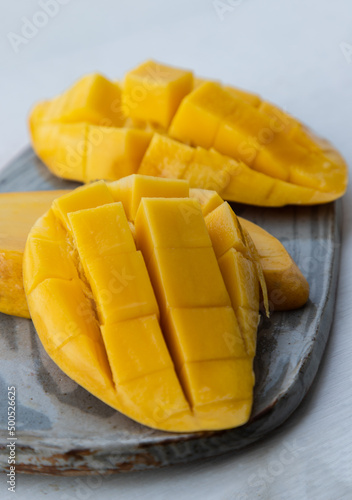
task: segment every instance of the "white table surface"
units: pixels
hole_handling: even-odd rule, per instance
[[[38,0],[19,0],[8,2],[1,0],[0,35],[0,168],[29,143],[25,117],[35,100],[52,96],[69,86],[75,79],[88,72],[99,71],[112,78],[120,78],[126,70],[149,58],[193,69],[199,75],[219,79],[256,92],[282,106],[331,140],[341,151],[349,163],[352,159],[352,0],[265,0],[179,0],[61,1],[56,14],[46,22],[36,13],[43,10]],[[20,499],[130,499],[166,499],[273,500],[310,499],[329,500],[352,499],[352,331],[351,190],[343,200],[344,218],[341,269],[334,325],[323,361],[316,380],[305,401],[285,425],[264,440],[238,453],[191,464],[147,472],[116,475],[104,478],[60,478],[52,476],[17,476],[16,497]],[[32,37],[19,41],[16,53],[9,37],[17,36],[33,16],[44,24]],[[6,489],[5,478],[0,477],[0,499],[14,498]]]

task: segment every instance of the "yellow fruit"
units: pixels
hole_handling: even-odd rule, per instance
[[[23,193],[8,193],[0,195],[0,312],[30,318],[22,282],[22,264],[24,247],[30,229],[38,218],[48,210],[53,200],[66,192],[64,191],[42,191]],[[303,275],[279,241],[258,226],[240,218],[242,229],[246,228],[257,248],[267,285],[271,308],[277,310],[293,309],[304,304],[308,298],[309,288]],[[176,194],[180,197],[188,197],[188,185],[186,181],[170,183],[163,183],[161,179],[151,177],[135,176],[134,189],[131,189],[134,177],[132,176],[108,185],[114,201],[123,201],[125,211],[130,220],[134,220],[143,193],[150,197],[154,197],[161,193],[163,197],[169,197]],[[198,201],[201,205],[204,217],[224,202],[216,192],[199,189],[190,189],[190,196]],[[65,233],[60,223],[55,223],[56,219],[51,209],[41,223],[40,237],[50,240],[65,240]],[[99,238],[101,224],[98,216],[92,216],[92,224],[94,223],[94,238]],[[182,204],[180,213],[191,221],[195,211]],[[83,233],[85,250],[89,253],[91,240],[88,233]],[[38,227],[34,226],[32,230],[33,240],[38,237]],[[120,244],[120,235],[115,234],[115,244]],[[129,223],[129,227],[133,232],[134,226]],[[105,253],[109,254],[109,246]]]
[[[282,206],[288,203],[293,204],[304,204],[308,205],[331,201],[336,198],[335,194],[293,184],[255,170],[244,163],[223,155],[212,149],[208,150],[200,147],[192,148],[168,137],[155,134],[143,158],[138,172],[147,175],[156,175],[167,178],[183,178],[188,180],[192,188],[216,190],[223,199],[260,206]]]
[[[338,198],[344,194],[347,186],[347,167],[341,156],[328,154],[328,149],[333,150],[332,145],[321,147],[321,141],[314,141],[312,135],[308,138],[302,128],[289,117],[285,120],[282,112],[273,106],[262,103],[257,107],[250,104],[242,96],[231,91],[214,82],[205,82],[197,87],[183,99],[169,128],[169,134],[174,138],[195,146],[201,146],[207,149],[213,147],[219,152],[244,163],[275,182],[281,181],[283,192],[279,204],[269,188],[265,196],[266,204],[260,199],[257,204],[265,204],[273,206],[292,202],[293,196],[289,195],[288,202],[285,197],[285,189],[286,183],[297,188],[294,193],[295,203],[317,203]],[[223,196],[230,200],[240,201],[229,185]],[[302,191],[301,187],[311,189],[310,196]],[[249,183],[246,191],[255,189],[253,185],[249,188]]]
[[[257,249],[263,270],[268,292],[269,302],[271,309],[278,310],[287,310],[299,308],[305,304],[309,297],[309,285],[307,281],[296,264],[280,242],[266,231],[257,225],[245,219],[238,217],[242,227],[246,229],[250,235]]]
[[[96,127],[90,126],[87,134],[88,147],[86,163],[84,174],[84,181],[88,182],[101,179],[108,180],[115,180],[127,176],[136,172],[138,168],[152,137],[152,133],[143,130],[123,128],[107,127]]]
[[[214,189],[226,200],[262,206],[281,206],[289,204],[309,205],[329,202],[342,196],[347,189],[348,173],[346,162],[329,142],[316,136],[297,120],[274,105],[264,101],[255,94],[213,81],[193,77],[191,72],[148,61],[126,74],[121,91],[120,83],[114,83],[97,74],[85,76],[66,92],[50,101],[41,102],[32,111],[29,122],[33,146],[38,155],[56,176],[84,182],[101,179],[116,180],[137,172],[145,175],[187,179],[193,188]]]
[[[183,97],[191,91],[193,87],[193,77],[192,72],[179,69],[157,63],[153,61],[148,61],[127,73],[124,80],[122,97],[123,101],[123,109],[126,115],[134,119],[155,123],[166,129],[170,123]]]
[[[252,404],[254,379],[252,366],[255,349],[256,327],[252,321],[253,312],[259,315],[259,284],[256,257],[248,239],[244,236],[242,254],[233,248],[219,258],[212,243],[212,232],[222,230],[214,227],[209,234],[199,201],[190,198],[184,190],[185,181],[157,179],[135,175],[119,189],[102,181],[74,190],[54,200],[51,210],[37,221],[28,237],[23,259],[24,285],[33,322],[48,354],[70,377],[100,399],[135,420],[151,427],[176,432],[223,429],[242,425],[249,419]],[[224,261],[228,252],[234,252],[237,258]],[[125,215],[125,202],[130,219]],[[124,201],[117,200],[119,192]]]
[[[103,126],[114,126],[119,127],[123,125],[126,118],[121,111],[121,89],[119,85],[110,81],[101,75],[97,74],[91,74],[83,77],[79,80],[69,89],[49,102],[46,106],[45,113],[42,117],[43,121],[52,122],[70,123],[83,122]]]

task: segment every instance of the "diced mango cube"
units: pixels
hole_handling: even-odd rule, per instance
[[[261,113],[255,108],[240,99],[234,98],[234,110],[223,119],[218,129],[214,142],[214,148],[221,153],[245,162],[248,165],[252,165],[257,155],[263,144],[272,139],[274,134],[269,127],[270,119],[269,117]]]
[[[99,342],[84,334],[80,334],[71,338],[56,351],[56,358],[58,365],[64,368],[75,366],[76,376],[79,382],[84,381],[89,387],[91,392],[98,397],[104,397],[104,391],[110,392],[113,388],[111,377],[111,372],[104,347],[101,341]]]
[[[232,177],[237,174],[238,165],[236,161],[226,157],[213,150],[208,151],[202,148],[196,148],[193,158],[183,175],[184,179],[188,180],[190,187],[200,187],[204,189],[216,190],[220,193],[227,188],[227,187],[231,182]]]
[[[211,247],[211,241],[209,237],[200,206],[198,202],[189,198],[182,199],[176,198],[143,198],[137,213],[135,224],[137,247],[142,250],[145,259],[148,261],[155,248],[192,248]]]
[[[271,192],[277,181],[269,176],[256,171],[248,167],[242,162],[238,164],[237,172],[233,174],[228,185],[221,194],[222,198],[231,200],[234,199],[238,202],[261,206],[266,206],[271,204],[268,201]],[[255,187],[255,188],[248,190],[248,185]]]
[[[177,179],[182,178],[184,171],[189,164],[194,154],[194,149],[186,145],[172,139],[166,136],[155,133],[143,158],[139,167],[138,174]]]
[[[173,363],[167,348],[165,342],[157,317],[153,316],[145,316],[127,321],[105,325],[101,329],[104,342],[115,383],[118,386],[122,383],[144,376],[157,371],[169,368],[173,368]]]
[[[143,175],[135,174],[119,180],[110,184],[109,187],[116,201],[122,201],[128,219],[134,221],[142,198],[146,197],[177,198],[189,197],[189,185],[187,181],[174,179],[175,180],[158,178]]]
[[[121,96],[121,90],[118,84],[112,82],[99,74],[92,74],[85,76],[79,80],[68,90],[51,101],[45,113],[45,121],[60,121],[65,123],[80,122],[87,122],[93,124],[104,126],[122,126],[126,117],[122,114],[120,106]]]
[[[233,126],[232,124],[225,120],[220,125],[213,143],[213,147],[220,153],[244,162],[247,165],[251,166],[253,163],[259,151],[259,147],[256,140],[244,130]]]
[[[271,141],[263,147],[260,150],[253,163],[253,168],[258,171],[277,179],[288,181],[290,176],[291,165],[300,164],[307,156],[307,151],[300,146],[293,143],[283,134],[278,133],[274,135]]]
[[[179,105],[184,96],[192,90],[193,84],[193,77],[192,72],[179,69],[157,63],[153,61],[148,61],[126,74],[123,87],[123,108],[125,113],[130,117],[141,120],[155,122],[165,128],[167,128]]]
[[[88,278],[97,306],[99,318],[102,324],[114,323],[148,315],[159,314],[158,306],[141,252],[140,251],[104,257],[86,263]]]
[[[89,208],[95,208],[102,205],[114,202],[114,199],[107,186],[102,180],[97,182],[86,186],[85,185],[55,200],[54,201],[52,207],[56,215],[67,228],[70,229],[68,213]]]
[[[55,215],[51,207],[43,216],[37,215],[38,218],[32,227],[30,231],[31,237],[36,238],[49,240],[57,242],[60,241],[66,241],[67,236],[66,232],[59,221]],[[26,231],[29,232],[30,226],[30,222]],[[61,195],[66,194],[62,190]],[[55,197],[50,201],[52,202]],[[44,209],[44,203],[42,207]],[[33,219],[32,222],[33,225]]]
[[[186,308],[185,309],[173,308],[169,310],[165,323],[165,334],[168,345],[178,369],[182,367],[185,362],[189,362],[229,358],[246,357],[247,353],[236,318],[232,307],[209,307],[203,308]]]
[[[137,172],[139,165],[152,137],[152,133],[141,130],[126,128],[104,127],[99,127],[90,125],[88,129],[87,139],[88,147],[87,161],[85,171],[85,182],[88,182],[100,179],[111,180],[113,181]]]
[[[73,259],[70,258],[68,246],[64,242],[35,238],[31,238],[27,244],[27,251],[30,261],[27,260],[23,267],[30,265],[33,270],[31,273],[29,269],[23,270],[28,278],[27,289],[29,293],[39,284],[46,279],[51,278],[60,278],[66,280],[72,279],[78,276]]]
[[[207,149],[213,145],[216,135],[222,119],[230,113],[234,107],[233,97],[224,90],[219,84],[207,81],[201,85],[183,99],[170,126],[169,133],[171,137],[190,144],[203,147]]]
[[[136,407],[136,413],[150,415],[153,421],[153,425],[157,427],[162,422],[166,420],[175,414],[182,413],[182,418],[185,415],[191,416],[190,407],[185,397],[179,381],[173,368],[168,368],[163,370],[146,375],[120,385],[119,392],[124,396],[129,406]]]
[[[94,208],[76,211],[68,214],[73,237],[77,249],[81,260],[83,264],[96,258],[111,255],[116,255],[136,251],[134,240],[121,202],[104,205]]]
[[[239,252],[233,248],[232,248],[219,258],[219,265],[234,309],[236,312],[238,307],[245,307],[245,308],[258,310],[259,296],[259,287],[254,265],[253,262],[247,259]]]
[[[253,309],[249,309],[245,307],[239,307],[236,311],[236,315],[239,327],[246,346],[247,351],[249,356],[254,357],[256,350],[256,342],[258,325],[259,321],[259,317],[258,310]]]
[[[230,301],[214,252],[212,248],[163,248],[155,250],[148,264],[148,268],[158,301],[163,307],[164,312],[169,307],[176,307],[180,308],[189,307],[228,306]]]
[[[225,254],[230,248],[234,248],[245,255],[247,255],[248,251],[246,247],[245,241],[240,224],[235,214],[227,202],[224,202],[208,214],[205,219],[206,224],[212,243],[215,253],[218,258]]]
[[[186,363],[181,370],[180,376],[185,392],[193,407],[195,407],[227,400],[239,400],[251,398],[254,382],[254,376],[251,357],[242,359],[229,359],[202,361]]]
[[[220,196],[216,191],[196,188],[190,188],[190,197],[197,200],[200,203],[204,218],[205,217],[216,208],[223,203],[223,199]]]
[[[38,330],[39,328],[42,334],[41,338],[46,349],[50,353],[59,348],[71,338],[77,336],[84,331],[84,335],[98,342],[102,339],[99,328],[92,305],[83,292],[82,283],[78,280],[67,280],[52,278],[48,278],[40,283],[29,295],[29,303],[36,306],[32,311],[32,318]]]

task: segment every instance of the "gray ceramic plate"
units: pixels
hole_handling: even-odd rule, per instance
[[[297,407],[308,390],[316,374],[327,340],[332,321],[338,272],[340,237],[341,206],[339,202],[310,208],[290,207],[282,209],[267,209],[234,205],[236,213],[259,224],[281,240],[305,274],[311,287],[310,302],[303,308],[292,312],[275,313],[261,324],[258,339],[258,353],[255,361],[256,383],[252,418],[245,426],[233,430],[184,434],[175,434],[156,431],[136,423],[102,403],[63,374],[45,353],[30,321],[0,314],[0,413],[0,468],[7,468],[7,386],[15,386],[17,391],[17,471],[62,474],[103,473],[147,469],[207,457],[242,448],[262,437],[284,422]],[[73,188],[74,184],[54,178],[36,157],[31,149],[27,149],[0,174],[0,191],[10,191]]]

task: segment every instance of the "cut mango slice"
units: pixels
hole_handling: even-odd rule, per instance
[[[186,147],[188,152],[192,148],[170,138],[163,137],[159,140],[156,133],[145,154],[138,172],[147,175],[152,175],[156,173],[155,165],[162,161],[169,167],[157,169],[157,175],[164,177],[184,178],[188,180],[192,188],[216,190],[223,199],[261,206],[282,206],[286,204],[304,204],[309,205],[331,201],[336,198],[335,194],[295,184],[276,178],[255,170],[244,163],[225,156],[212,149],[208,150],[199,147],[193,149],[193,154],[184,154]],[[158,144],[162,141],[168,147],[163,147],[163,160],[161,160]],[[175,157],[179,159],[174,163]],[[183,167],[180,162],[184,162]]]
[[[175,363],[178,368],[182,368],[185,363],[206,360],[234,358],[241,358],[246,357],[246,351],[235,314],[232,307],[171,308],[167,313],[165,321],[165,332],[166,340]],[[215,334],[218,340],[215,346],[212,340]]]
[[[88,150],[83,181],[88,182],[101,179],[110,180],[115,180],[127,176],[136,172],[152,137],[152,133],[143,130],[123,128],[107,127],[98,127],[90,126],[87,133]]]
[[[188,146],[175,141],[170,140],[168,137],[155,133],[138,169],[139,174],[155,176],[166,178],[173,178],[177,179],[182,178],[185,170],[192,160],[194,153],[194,149]]]
[[[111,189],[102,181],[79,188],[55,200],[50,211],[39,219],[28,236],[23,260],[24,284],[30,312],[39,336],[47,352],[68,375],[93,394],[133,419],[151,427],[176,432],[183,432],[229,428],[244,424],[250,416],[254,381],[252,366],[255,349],[256,328],[243,328],[259,310],[259,282],[252,247],[244,236],[241,257],[223,262],[227,253],[218,259],[199,202],[184,195],[184,181],[156,179],[153,188],[160,196],[143,196],[151,187],[151,178],[135,176],[120,189],[127,206],[134,199],[136,212],[135,223],[135,241],[131,229],[133,222],[127,219],[124,202],[114,200]],[[170,193],[174,186],[176,197],[162,197],[165,192]],[[43,265],[38,270],[38,258]],[[181,187],[181,197],[176,196]],[[241,308],[239,319],[236,311]]]
[[[98,73],[85,76],[76,82],[71,88],[48,103],[43,118],[44,121],[53,122],[72,123],[77,122],[88,122],[92,124],[104,126],[122,126],[126,118],[121,111],[121,89],[119,85],[110,81]]]
[[[255,94],[213,81],[193,77],[192,72],[160,64],[154,61],[147,61],[126,74],[122,87],[97,74],[84,77],[61,95],[51,100],[39,103],[32,111],[29,122],[33,146],[38,155],[55,175],[69,179],[87,182],[100,179],[116,180],[137,172],[146,175],[187,179],[193,188],[214,189],[226,200],[262,206],[281,206],[289,204],[317,204],[334,200],[343,195],[347,188],[348,172],[345,161],[329,142],[316,136],[297,120],[273,104],[264,101]]]
[[[309,188],[323,194],[320,201],[324,203],[327,194],[336,199],[345,192],[347,184],[347,166],[341,157],[329,158],[321,147],[312,154],[309,143],[288,133],[287,127],[278,127],[278,117],[273,118],[274,107],[260,105],[258,109],[219,84],[212,82],[204,82],[184,98],[170,126],[169,134],[180,141],[207,148],[213,147],[221,153],[233,157],[265,175],[298,186]],[[296,203],[307,203],[306,199],[301,202],[298,189],[296,193]],[[232,197],[229,190],[228,199],[239,201]],[[317,195],[311,199],[318,199]]]
[[[130,221],[134,221],[142,198],[145,197],[160,197],[165,198],[176,197],[181,198],[189,196],[189,185],[187,181],[183,180],[168,180],[142,175],[132,175],[108,185],[109,188],[115,201],[122,201],[127,217]]]
[[[309,297],[309,284],[296,264],[280,242],[265,230],[249,221],[240,217],[239,218],[242,227],[248,231],[255,245],[259,255],[267,286],[270,306],[274,310],[285,310],[294,309],[303,306],[307,301]]]
[[[221,120],[231,113],[234,105],[232,96],[222,89],[219,84],[212,82],[205,82],[183,99],[169,129],[169,134],[178,140],[208,149],[213,145]]]
[[[147,61],[125,75],[123,87],[123,108],[126,115],[132,118],[148,122],[154,122],[165,128],[167,128],[177,109],[183,97],[189,93],[193,87],[193,73],[157,63],[153,61]]]
[[[0,312],[28,318],[30,317],[24,292],[22,274],[22,264],[24,247],[30,229],[39,217],[49,209],[52,201],[66,192],[64,191],[41,191],[24,193],[8,193],[0,195],[0,273]],[[302,274],[287,252],[277,239],[256,225],[240,218],[242,227],[246,229],[256,244],[267,285],[271,308],[277,310],[293,309],[301,306],[308,300],[309,286]],[[108,185],[115,201],[123,201],[126,212],[130,214],[132,203],[134,215],[143,195],[167,197],[173,196],[188,197],[188,185],[186,181],[174,181],[172,190],[169,181],[163,179],[137,175]],[[31,232],[33,239],[40,235],[40,239],[65,241],[66,235],[61,223],[50,209],[46,216],[41,218],[40,225],[35,224]],[[104,231],[112,235],[113,214],[110,221],[106,218],[105,227],[101,225],[98,216],[99,212],[92,211],[93,236],[89,236],[88,231],[82,233],[85,252],[93,252],[95,241],[104,238]],[[189,190],[190,196],[200,202],[204,217],[223,203],[223,199],[216,192],[194,188]],[[103,253],[107,255],[114,251],[114,245],[124,244],[121,233],[118,239],[112,240],[110,244],[103,247]],[[192,219],[195,210],[188,210],[186,206],[181,205],[181,211],[184,217]],[[133,234],[134,226],[129,222],[129,228]],[[134,197],[130,196],[132,190]]]

